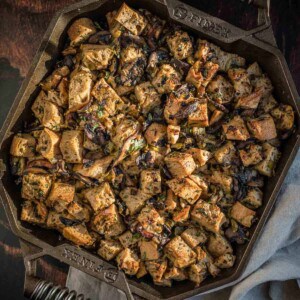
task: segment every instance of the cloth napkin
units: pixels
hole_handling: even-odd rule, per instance
[[[265,227],[252,252],[249,263],[240,279],[231,285],[218,291],[190,298],[193,300],[214,300],[218,299],[243,300],[249,300],[270,299],[279,300],[286,299],[291,300],[296,299],[300,299],[300,291],[299,287],[293,289],[287,288],[284,282],[288,280],[295,279],[300,283],[300,177],[300,151],[297,156],[285,180],[271,216],[266,223]],[[125,300],[125,295],[116,289],[74,268],[70,268],[67,280],[67,286],[71,289],[83,294],[92,300],[104,299]]]

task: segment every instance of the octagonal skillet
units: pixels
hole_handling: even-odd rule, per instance
[[[132,299],[134,294],[149,299],[182,299],[224,287],[234,283],[241,275],[247,263],[249,256],[276,199],[283,181],[299,147],[299,97],[284,58],[276,45],[269,18],[269,0],[253,0],[258,7],[258,26],[250,31],[243,30],[176,0],[131,0],[125,1],[134,8],[145,8],[164,19],[168,19],[180,24],[185,28],[201,38],[205,38],[230,52],[236,53],[244,57],[250,62],[257,61],[272,80],[275,96],[283,103],[291,105],[295,111],[297,130],[285,143],[275,176],[267,180],[264,191],[264,204],[258,211],[259,220],[251,230],[251,238],[248,244],[238,246],[235,250],[237,258],[235,265],[232,269],[224,270],[219,277],[206,279],[199,287],[195,288],[192,282],[176,282],[172,288],[155,286],[150,279],[136,279],[128,277],[114,265],[103,260],[98,256],[65,241],[61,241],[57,233],[24,223],[19,220],[21,198],[20,193],[9,170],[9,149],[13,134],[21,130],[23,122],[31,118],[30,108],[40,89],[37,84],[52,71],[58,56],[63,48],[67,29],[74,19],[85,16],[97,21],[97,16],[103,16],[109,11],[118,9],[123,2],[118,0],[85,0],[63,10],[56,15],[49,26],[28,75],[21,88],[14,102],[0,133],[1,149],[0,158],[8,168],[1,173],[0,193],[12,230],[22,241],[26,271],[27,275],[36,275],[36,260],[43,256],[51,256],[82,271],[110,284],[115,287],[125,292],[128,299]],[[37,281],[25,281],[25,289],[35,289]]]

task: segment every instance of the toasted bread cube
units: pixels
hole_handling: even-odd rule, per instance
[[[211,176],[210,179],[211,183],[218,184],[226,193],[230,193],[232,188],[232,181],[233,183],[232,177],[220,171],[213,171]]]
[[[97,31],[91,19],[85,18],[80,18],[73,22],[69,29],[68,30],[68,35],[71,41],[71,45],[74,46],[79,44],[88,39],[88,37],[95,33]]]
[[[84,138],[83,147],[88,150],[93,151],[101,152],[102,148],[101,145],[96,144],[87,137],[86,133],[84,133]]]
[[[113,240],[101,240],[100,242],[100,246],[97,252],[99,256],[100,256],[106,260],[109,261],[116,257],[123,249],[122,245],[117,241]]]
[[[41,91],[35,101],[31,108],[35,116],[40,122],[42,125],[53,130],[59,130],[60,125],[63,123],[63,118],[58,108],[58,106],[53,103],[49,101],[47,101],[47,97],[44,91]]]
[[[86,222],[90,221],[91,217],[91,212],[92,212],[90,207],[82,204],[76,200],[76,196],[75,196],[73,201],[68,205],[67,209],[68,213],[78,220],[82,220],[82,221]]]
[[[264,74],[262,76],[255,79],[254,84],[255,90],[261,90],[264,97],[268,96],[272,91],[273,87],[270,79]]]
[[[187,153],[191,154],[196,163],[198,163],[200,167],[204,166],[211,157],[211,152],[209,152],[209,151],[197,148],[191,148],[187,150]]]
[[[42,174],[28,173],[23,176],[22,185],[22,198],[27,199],[46,199],[51,188],[52,180],[52,179],[51,175],[46,174]]]
[[[136,276],[138,279],[143,277],[144,276],[148,273],[145,265],[144,262],[143,263],[141,260],[139,269],[138,271],[136,275]]]
[[[248,189],[246,196],[241,200],[241,203],[251,208],[255,209],[259,208],[262,204],[263,196],[263,192],[258,188],[250,188],[252,189]]]
[[[223,112],[219,110],[215,109],[212,114],[209,122],[209,126],[211,126],[221,120],[224,115],[224,112]]]
[[[182,281],[187,279],[187,272],[186,274],[185,270],[177,268],[178,267],[173,267],[166,271],[166,273],[164,275],[165,279],[168,279],[178,281]]]
[[[54,70],[46,79],[42,81],[41,86],[43,90],[43,91],[47,91],[48,93],[54,89],[56,89],[61,81],[63,77],[69,75],[70,71],[68,67],[67,66],[63,66]],[[46,97],[47,100],[49,100],[49,96],[48,98]]]
[[[227,165],[231,164],[231,163],[235,156],[236,152],[236,150],[232,142],[230,141],[218,149],[214,152],[214,156],[216,160],[219,164]]]
[[[19,134],[14,136],[11,145],[10,150],[10,154],[17,157],[34,157],[35,153],[36,141],[34,137],[28,134]]]
[[[208,241],[207,245],[207,249],[212,256],[214,257],[218,257],[224,254],[232,254],[233,252],[233,250],[230,243],[229,242],[225,237],[219,234],[213,234],[215,235],[210,235]]]
[[[127,187],[120,192],[120,196],[123,201],[124,201],[129,211],[130,215],[133,215],[140,211],[144,205],[147,200],[151,198],[151,195],[147,194],[146,194],[140,190],[137,189],[132,187]]]
[[[160,68],[158,72],[157,72],[152,80],[152,84],[160,94],[163,94],[172,92],[178,84],[180,84],[181,77],[180,75],[171,65],[167,64],[163,64]]]
[[[158,107],[160,106],[161,102],[161,97],[154,87],[150,82],[144,82],[134,87],[136,88],[134,90],[137,99],[141,107],[141,112],[145,115],[149,113],[153,108]]]
[[[139,244],[141,260],[145,261],[150,260],[155,260],[159,259],[160,255],[159,251],[158,250],[158,244],[153,241],[154,240],[149,241],[145,241],[141,240]]]
[[[123,104],[124,104],[122,100],[112,87],[106,82],[104,78],[102,78],[98,81],[97,81],[92,90],[92,96],[97,99],[97,100],[103,107],[108,113],[111,116],[115,115],[121,108]]]
[[[164,249],[165,253],[169,259],[173,262],[174,266],[180,268],[184,268],[196,262],[196,254],[185,242],[180,236],[176,236],[166,245]]]
[[[208,230],[213,232],[216,233],[220,232],[222,224],[223,224],[225,220],[225,216],[217,205],[208,203],[202,200],[198,200],[198,201],[195,205],[191,213],[191,218],[195,221],[200,225],[204,227]]]
[[[252,89],[252,88],[247,71],[248,70],[246,70],[242,68],[233,68],[228,70],[228,76],[231,80],[234,86],[235,92],[236,90],[236,94],[237,98],[247,96],[251,93]]]
[[[21,220],[24,221],[35,224],[41,225],[46,223],[47,215],[48,217],[48,212],[47,207],[41,202],[28,201],[30,200],[23,202],[21,214]]]
[[[196,167],[196,165],[191,154],[187,153],[176,152],[172,152],[165,157],[165,162],[168,168],[168,169],[174,177],[181,178],[185,177],[191,174],[192,174]]]
[[[215,266],[222,269],[227,268],[232,268],[235,262],[235,256],[231,254],[225,254],[220,256],[214,261]]]
[[[207,59],[207,57],[210,51],[210,42],[209,44],[207,40],[203,40],[199,39],[197,41],[197,47],[194,56],[195,58],[200,60],[202,61],[206,61]]]
[[[188,178],[176,178],[165,182],[174,193],[176,195],[184,199],[190,203],[190,204],[194,204],[199,198],[201,194],[202,190],[192,179]]]
[[[264,143],[263,145],[263,149],[264,159],[254,167],[261,174],[270,177],[274,174],[274,171],[277,163],[280,157],[280,153],[276,148],[272,146],[268,143]]]
[[[122,253],[119,253],[116,259],[118,265],[125,273],[129,275],[133,275],[137,274],[138,271],[140,266],[140,260],[137,255],[133,251],[128,248],[125,248],[125,249],[120,252]]]
[[[99,186],[92,188],[90,188],[82,192],[86,200],[87,199],[93,209],[96,213],[108,207],[115,202],[115,197],[109,183],[105,182]]]
[[[171,189],[168,189],[167,192],[167,194],[165,202],[165,210],[169,212],[171,212],[175,210],[177,206],[177,197]]]
[[[221,75],[217,75],[209,84],[207,87],[206,91],[211,95],[214,100],[221,100],[223,104],[224,103],[228,103],[231,102],[233,98],[235,93],[234,88],[230,82],[222,76]]]
[[[175,117],[176,115],[176,114],[180,113],[180,112],[182,108],[182,103],[185,103],[185,101],[181,99],[180,99],[172,94],[167,98],[166,106],[165,104],[164,111],[164,117],[168,124],[174,125],[178,125],[180,121],[180,119]]]
[[[266,113],[270,113],[274,108],[278,106],[278,103],[273,96],[274,95],[268,95],[270,96],[266,96],[263,98],[261,100],[258,107],[258,110],[261,111],[266,114]]]
[[[196,246],[194,250],[196,254],[196,259],[198,263],[202,263],[207,261],[208,259],[208,253],[201,248],[201,246]]]
[[[49,90],[48,93],[47,97],[48,101],[52,102],[60,107],[66,107],[68,104],[68,98],[69,80],[65,77],[63,77],[57,87],[57,90],[52,90],[54,89]]]
[[[164,278],[163,278],[159,281],[157,281],[153,280],[153,283],[158,286],[172,287],[170,286],[172,286],[172,280]]]
[[[215,277],[219,274],[221,270],[214,264],[214,261],[212,257],[206,252],[206,255],[205,260],[207,261],[206,265],[207,263],[207,269],[210,274],[214,277]]]
[[[132,9],[127,5],[124,2],[118,11],[115,17],[116,22],[117,21],[127,29],[133,34],[136,35],[140,35],[146,27],[147,23],[146,19],[139,13],[136,11]]]
[[[175,222],[182,223],[188,220],[189,219],[190,209],[191,207],[188,205],[183,208],[179,210],[174,212],[173,215],[173,221]]]
[[[92,73],[87,69],[83,69],[83,70],[76,71],[76,73],[71,76],[69,87],[69,104],[68,111],[70,112],[74,112],[82,108],[87,104],[90,102],[91,96],[91,91],[93,83],[92,77]]]
[[[252,222],[256,213],[252,210],[248,208],[239,202],[237,202],[232,206],[231,210],[231,214],[230,212],[231,217],[244,226],[249,228],[252,224]]]
[[[144,135],[146,140],[149,145],[158,146],[164,146],[167,142],[167,126],[157,123],[152,123],[147,129]]]
[[[58,182],[54,182],[52,185],[51,190],[47,198],[46,202],[47,206],[54,208],[57,212],[62,212],[68,205],[70,203],[73,201],[75,194],[75,186],[67,183]]]
[[[140,240],[141,236],[139,233],[133,234],[128,230],[118,237],[118,238],[120,242],[124,248],[127,248],[135,244]]]
[[[189,115],[188,118],[188,124],[192,126],[196,126],[205,127],[209,126],[208,110],[207,106],[207,102],[205,99],[205,102],[200,101],[198,102],[196,110]]]
[[[164,274],[167,268],[167,260],[165,259],[161,260],[151,261],[147,261],[145,262],[146,268],[149,273],[152,277],[154,281],[158,283],[162,281],[163,277]]]
[[[253,63],[247,68],[247,72],[250,77],[259,77],[263,75],[261,74],[263,74],[261,69],[258,63],[256,62]]]
[[[77,225],[64,227],[62,233],[65,238],[71,241],[77,245],[89,247],[93,246],[95,242],[95,240],[89,233],[85,225],[81,224]]]
[[[56,211],[52,211],[50,210],[48,214],[46,223],[46,227],[51,229],[55,229],[61,232],[62,230],[65,226],[62,222],[60,218],[61,218],[61,214],[57,213]]]
[[[147,194],[154,195],[161,193],[161,179],[160,170],[144,170],[141,172],[140,179],[140,187],[143,192]]]
[[[95,216],[93,222],[93,227],[98,234],[103,234],[109,237],[111,237],[116,236],[121,234],[125,231],[125,227],[123,223],[122,219],[115,204],[113,204],[101,211],[96,215]]]
[[[249,95],[245,96],[239,98],[235,106],[235,108],[250,109],[256,109],[263,95],[263,93],[261,89],[255,91]]]
[[[250,120],[247,122],[248,126],[249,129],[255,138],[262,141],[273,139],[277,137],[277,134],[275,124],[273,118],[268,114],[259,117],[255,119]]]
[[[202,281],[206,278],[207,274],[207,268],[205,264],[201,263],[196,263],[198,264],[193,264],[188,270],[188,276],[190,280],[196,283],[196,286],[199,286]]]
[[[290,130],[294,125],[294,113],[293,108],[289,105],[280,104],[278,107],[274,108],[271,112],[271,114],[274,119],[276,126],[279,130]]]
[[[167,43],[171,53],[176,59],[183,60],[192,55],[193,51],[193,47],[191,39],[189,36],[187,32],[181,31],[175,31],[175,33],[169,37],[167,39]]]
[[[90,164],[77,164],[73,167],[73,171],[74,171],[84,176],[93,178],[100,179],[106,174],[108,168],[112,162],[114,158],[113,156],[107,156],[100,159],[96,159],[95,161]]]
[[[82,151],[83,153],[83,132],[78,130],[66,130],[68,131],[63,131],[62,136],[60,143],[60,149],[64,160],[69,163],[81,163],[83,158]]]
[[[175,145],[177,141],[178,141],[180,133],[180,126],[172,125],[168,125],[167,128],[167,133],[168,143],[173,145],[174,143]]]
[[[246,149],[239,150],[239,154],[242,162],[245,167],[258,164],[263,159],[262,152],[262,146],[254,144],[250,144],[250,145],[245,148]]]
[[[244,141],[250,138],[250,135],[245,124],[244,120],[239,116],[235,116],[234,118],[227,123],[223,125],[222,126],[228,140],[240,140]]]
[[[207,238],[207,237],[204,231],[199,228],[194,227],[190,227],[184,231],[181,235],[182,239],[192,248],[194,248],[200,244],[204,244],[206,242]]]
[[[208,195],[208,184],[206,180],[204,179],[202,175],[190,175],[189,178],[197,184],[201,189],[201,198],[203,199],[207,199]]]
[[[60,152],[59,148],[60,136],[56,133],[47,128],[44,128],[44,129],[41,133],[38,139],[38,144],[36,150],[42,154],[42,156],[49,160],[50,162],[55,163],[57,160],[57,156]]]
[[[12,175],[22,176],[26,168],[27,164],[27,162],[26,158],[22,157],[15,156],[11,156],[10,159],[10,170]]]
[[[157,211],[157,210],[152,207],[148,206],[147,206],[142,209],[137,218],[137,220],[141,225],[145,231],[153,234],[157,234],[162,232],[164,222],[164,218],[160,216],[160,215]]]

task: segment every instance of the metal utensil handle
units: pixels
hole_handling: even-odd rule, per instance
[[[181,2],[177,0],[165,0],[170,17],[174,20],[178,22],[193,28],[196,30],[226,43],[231,43],[243,38],[257,33],[270,27],[271,23],[269,14],[270,0],[248,0],[248,3],[252,3],[258,7],[258,25],[256,28],[249,30],[244,30],[233,25],[225,21],[204,12]]]

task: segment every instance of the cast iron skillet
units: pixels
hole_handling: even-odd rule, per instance
[[[246,58],[249,63],[257,61],[270,77],[274,86],[275,97],[283,103],[289,104],[294,108],[297,128],[295,133],[285,142],[275,176],[267,181],[264,190],[264,204],[257,212],[259,219],[258,223],[250,230],[251,238],[248,244],[238,246],[235,250],[237,258],[234,268],[223,271],[219,277],[205,280],[197,289],[192,282],[176,282],[172,288],[155,286],[150,278],[140,280],[127,277],[113,264],[103,261],[100,257],[60,239],[57,233],[24,223],[19,220],[21,198],[20,193],[9,170],[9,149],[13,134],[21,130],[23,122],[32,119],[30,108],[40,89],[37,84],[53,70],[55,62],[64,45],[67,29],[75,18],[86,16],[95,20],[109,11],[118,9],[123,2],[118,0],[85,0],[64,9],[54,17],[45,35],[28,75],[23,84],[13,104],[0,133],[1,149],[0,158],[7,167],[7,171],[1,172],[0,194],[13,232],[21,239],[26,269],[25,291],[29,296],[29,290],[36,290],[33,299],[38,299],[37,292],[50,291],[52,286],[47,286],[41,282],[37,285],[38,279],[32,280],[32,276],[36,275],[36,260],[43,256],[51,256],[101,280],[125,292],[128,299],[133,299],[133,294],[149,299],[170,299],[177,300],[214,290],[233,284],[241,275],[246,265],[254,245],[272,208],[284,179],[299,147],[299,97],[282,53],[277,48],[271,26],[269,15],[269,0],[254,0],[259,9],[258,26],[250,31],[246,31],[180,2],[176,0],[131,0],[125,1],[134,8],[145,8],[162,18],[172,20],[202,38],[206,38],[226,50],[240,55]]]

